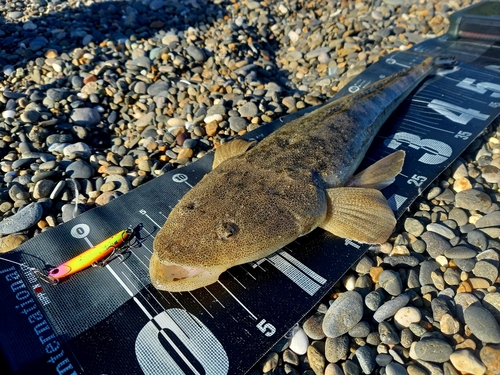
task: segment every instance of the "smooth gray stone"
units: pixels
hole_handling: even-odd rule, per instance
[[[359,362],[361,369],[364,374],[371,374],[375,368],[376,365],[375,356],[373,352],[369,347],[370,346],[365,345],[360,347],[356,350],[356,356]]]
[[[442,340],[434,338],[425,338],[416,343],[415,348],[415,353],[417,358],[425,361],[441,363],[448,361],[450,356],[453,352],[452,347],[446,342]]]
[[[398,310],[403,307],[410,301],[410,297],[408,294],[404,293],[387,302],[381,306],[376,311],[373,316],[374,320],[380,323],[381,322],[395,315]]]
[[[347,291],[338,297],[329,308],[324,318],[322,326],[327,337],[337,337],[346,333],[360,321],[363,315],[363,300],[360,294],[354,291]]]
[[[464,312],[464,316],[465,322],[471,331],[477,338],[485,343],[492,343],[496,344],[500,343],[500,326],[491,313],[487,310],[479,305],[470,305]]]
[[[0,222],[0,234],[5,235],[14,233],[22,231],[31,227],[37,223],[41,219],[43,212],[43,207],[38,203],[34,202],[29,204],[14,215],[9,217],[5,219]]]
[[[101,121],[101,117],[99,113],[96,109],[92,108],[77,108],[72,111],[70,115],[71,120],[77,125],[81,126],[88,127],[96,125]]]

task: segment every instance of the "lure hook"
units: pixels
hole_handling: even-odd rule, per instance
[[[59,282],[59,280],[50,276],[45,274],[39,270],[35,268],[32,268],[32,270],[35,276],[42,281],[52,285],[57,285]]]

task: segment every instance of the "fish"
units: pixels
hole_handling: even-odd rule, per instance
[[[221,274],[231,267],[263,258],[319,227],[337,236],[362,243],[379,244],[386,242],[397,224],[394,213],[380,190],[392,183],[402,169],[406,152],[400,150],[388,155],[357,174],[354,174],[379,130],[390,115],[413,90],[435,69],[434,58],[429,57],[419,64],[396,73],[342,98],[326,104],[308,114],[287,123],[258,143],[237,138],[216,148],[212,169],[176,205],[155,237],[149,271],[152,284],[156,289],[174,292],[191,291],[217,282]]]

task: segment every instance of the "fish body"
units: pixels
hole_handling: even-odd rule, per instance
[[[321,227],[339,236],[369,243],[383,243],[388,239],[396,223],[393,212],[378,189],[387,186],[401,170],[404,157],[403,150],[390,155],[358,175],[353,176],[378,131],[389,116],[434,68],[430,57],[420,64],[381,80],[357,92],[323,106],[307,115],[285,124],[254,147],[242,140],[235,140],[222,145],[215,153],[216,167],[185,195],[174,208],[154,240],[154,251],[150,264],[150,274],[153,285],[158,289],[172,291],[192,290],[216,282],[220,274],[230,267],[265,257],[316,228]]]

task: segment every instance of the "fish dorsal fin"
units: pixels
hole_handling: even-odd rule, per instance
[[[394,180],[396,175],[401,172],[405,156],[405,151],[399,150],[383,158],[354,176],[347,182],[346,186],[351,186],[376,189],[380,190],[390,185]]]
[[[360,242],[378,244],[386,242],[393,231],[396,224],[396,220],[393,212],[382,193],[376,189],[347,187],[326,189],[327,205],[327,214],[323,223],[319,226],[327,231],[340,237],[354,240]]]
[[[255,141],[249,142],[239,138],[233,140],[229,142],[224,143],[217,148],[215,152],[214,159],[212,167],[214,169],[221,163],[226,160],[244,153],[257,142]]]

